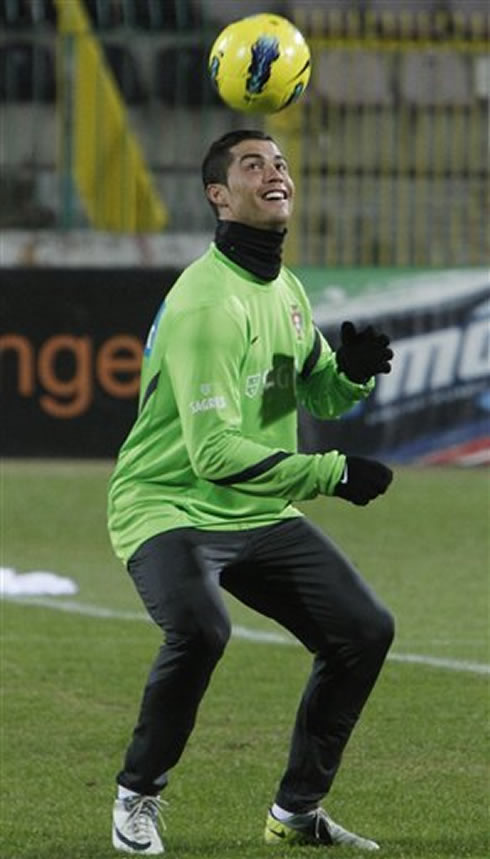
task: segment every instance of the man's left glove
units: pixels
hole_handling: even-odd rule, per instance
[[[393,352],[389,347],[390,340],[386,334],[377,332],[371,325],[364,329],[357,331],[353,323],[346,320],[341,327],[341,344],[336,353],[337,363],[338,368],[354,383],[364,383],[372,376],[379,373],[389,373],[391,369],[391,360],[393,356]]]

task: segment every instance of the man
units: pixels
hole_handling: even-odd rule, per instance
[[[148,612],[166,636],[145,686],[139,717],[120,772],[113,816],[113,846],[122,851],[155,855],[164,851],[157,825],[161,809],[159,795],[181,755],[195,723],[198,706],[231,632],[221,588],[261,613],[277,620],[314,654],[313,669],[298,709],[287,766],[266,821],[266,844],[348,845],[374,851],[378,845],[336,825],[320,806],[335,777],[345,745],[377,677],[393,637],[393,620],[340,551],[290,504],[324,494],[364,505],[386,490],[393,474],[383,464],[334,451],[307,455],[296,452],[297,408],[300,402],[317,417],[334,418],[371,393],[374,374],[390,371],[389,339],[370,328],[358,332],[350,322],[342,326],[342,344],[335,354],[312,323],[310,304],[297,278],[281,264],[282,245],[292,208],[294,187],[286,161],[274,141],[259,131],[234,131],[212,144],[203,164],[204,191],[218,218],[215,240],[206,253],[181,274],[156,316],[145,347],[138,417],[120,452],[109,491],[109,527],[115,551],[125,563]]]

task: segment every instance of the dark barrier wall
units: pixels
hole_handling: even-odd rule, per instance
[[[142,345],[160,302],[180,272],[172,270],[138,269],[5,269],[0,272],[1,320],[0,346],[2,365],[1,454],[5,456],[114,457],[136,414]]]
[[[5,456],[114,457],[136,414],[142,344],[163,298],[179,274],[176,270],[136,269],[20,269],[0,271],[2,387],[1,398],[1,454]],[[379,378],[371,398],[340,421],[320,422],[304,414],[301,420],[301,449],[318,451],[336,448],[355,454],[376,454],[392,461],[465,461],[466,465],[484,461],[490,447],[489,412],[490,290],[487,273],[442,272],[438,275],[411,273],[400,290],[386,288],[376,295],[367,291],[339,305],[331,302],[332,289],[312,295],[315,320],[335,349],[342,320],[348,318],[361,325],[371,322],[389,332],[395,351],[392,374]],[[325,269],[325,277],[338,277]]]

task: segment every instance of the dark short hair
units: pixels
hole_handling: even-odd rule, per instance
[[[204,158],[202,165],[202,179],[205,190],[209,184],[214,183],[227,184],[227,179],[228,169],[233,159],[230,149],[243,140],[252,139],[274,141],[271,136],[260,130],[242,129],[227,133],[213,142]],[[217,208],[212,202],[210,204],[217,215]]]

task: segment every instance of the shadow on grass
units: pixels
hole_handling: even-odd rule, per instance
[[[172,837],[167,840],[165,856],[169,859],[269,859],[320,859],[318,848],[312,847],[279,848],[270,849],[254,838],[225,842],[223,838],[209,838],[190,840]],[[482,832],[460,841],[457,836],[438,839],[423,839],[414,834],[413,839],[409,838],[383,841],[379,859],[457,859],[486,859],[490,856],[488,832]],[[119,854],[111,848],[110,837],[102,845],[99,837],[92,844],[71,842],[63,844],[46,843],[17,852],[7,853],[5,859],[114,859]],[[328,850],[328,856],[342,856],[346,859],[358,859],[367,855],[363,852],[336,848]]]
[[[457,836],[457,821],[455,821],[455,834],[444,838],[433,839],[420,837],[414,832],[415,837],[383,841],[380,855],[389,859],[430,859],[490,859],[490,847],[488,831],[477,832],[462,839]]]
[[[172,837],[165,841],[165,859],[217,859],[320,859],[318,849],[305,847],[301,848],[271,849],[255,838],[227,842],[222,838],[208,838],[189,840]],[[100,837],[91,844],[70,841],[65,844],[45,842],[37,848],[29,847],[19,852],[7,853],[4,859],[115,859],[126,854],[119,853],[112,848],[109,836],[102,845]],[[350,859],[357,859],[357,854],[349,853]],[[333,855],[337,855],[337,851],[333,850]],[[348,859],[343,850],[344,859]]]

